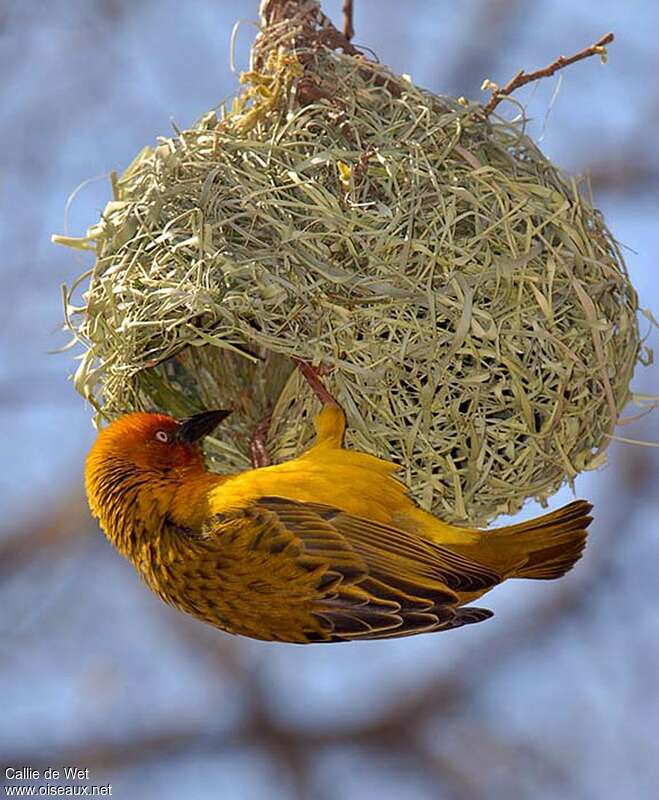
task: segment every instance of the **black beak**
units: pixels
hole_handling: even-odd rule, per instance
[[[223,421],[231,412],[230,410],[213,410],[199,413],[184,419],[180,420],[176,434],[176,438],[186,444],[192,445],[213,431],[219,423]]]

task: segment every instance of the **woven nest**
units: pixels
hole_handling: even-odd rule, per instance
[[[417,500],[447,520],[482,524],[501,512],[515,512],[529,496],[544,500],[581,471],[601,465],[610,432],[629,397],[629,383],[638,355],[637,301],[616,242],[578,184],[551,164],[517,124],[485,118],[478,107],[428,93],[381,65],[290,34],[290,24],[258,52],[244,92],[219,119],[210,112],[194,127],[144,149],[113,185],[114,198],[84,240],[64,242],[95,249],[96,256],[79,317],[67,313],[67,323],[87,349],[75,377],[76,388],[108,418],[134,408],[159,409],[181,416],[207,407],[233,407],[235,412],[206,447],[219,471],[248,468],[250,435],[263,416],[273,413],[267,445],[274,464],[296,454],[310,441],[317,402],[288,358],[293,355],[335,368],[325,380],[346,410],[349,421],[347,444],[395,461]]]

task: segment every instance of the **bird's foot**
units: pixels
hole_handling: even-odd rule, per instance
[[[314,367],[307,362],[296,357],[292,357],[292,359],[309,385],[323,405],[332,405],[339,406],[338,402],[328,390],[322,381],[321,376],[329,373],[333,370],[333,366],[321,364],[319,367]]]
[[[267,437],[269,430],[272,416],[268,414],[258,423],[253,432],[250,441],[250,451],[252,467],[256,469],[262,467],[269,466],[271,462],[267,447]]]
[[[318,367],[314,367],[304,360],[294,357],[293,360],[311,388],[324,406],[314,420],[317,438],[317,445],[327,447],[342,448],[346,422],[345,414],[339,403],[324,385],[321,376],[329,373],[333,370],[332,366],[322,364]]]

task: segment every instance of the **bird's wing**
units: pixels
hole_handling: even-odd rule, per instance
[[[500,582],[501,575],[466,558],[402,530],[357,517],[325,504],[296,502],[285,498],[267,496],[239,509],[229,509],[213,517],[206,525],[203,535],[217,543],[221,564],[225,601],[242,606],[230,623],[233,630],[262,638],[296,641],[331,641],[394,637],[460,626],[492,616],[488,610],[458,607],[457,591],[483,590]]]

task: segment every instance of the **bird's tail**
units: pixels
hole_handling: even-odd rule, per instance
[[[506,577],[538,579],[552,579],[559,578],[572,568],[581,555],[586,543],[587,528],[593,518],[589,514],[593,506],[586,501],[578,500],[546,515],[525,522],[483,533],[487,543],[492,545],[491,552],[506,553]]]

